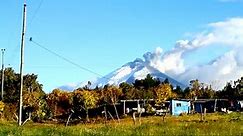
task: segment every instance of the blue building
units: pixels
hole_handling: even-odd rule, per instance
[[[176,115],[177,116],[183,113],[187,113],[186,114],[190,113],[191,108],[190,103],[190,101],[175,100],[171,100],[170,105],[171,103],[170,107],[170,111],[172,115]]]

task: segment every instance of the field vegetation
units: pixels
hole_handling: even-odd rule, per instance
[[[191,100],[203,98],[204,99],[227,99],[234,104],[238,102],[237,100],[243,100],[243,77],[237,80],[232,83],[228,83],[222,90],[213,90],[210,85],[206,85],[197,80],[192,80],[189,87],[183,89],[178,86],[174,88],[166,78],[163,82],[148,75],[145,79],[137,80],[132,84],[125,83],[121,83],[120,86],[106,85],[103,87],[90,88],[91,84],[90,82],[85,86],[71,91],[67,91],[59,89],[54,89],[51,93],[46,93],[42,88],[42,84],[39,83],[35,74],[30,74],[24,75],[23,100],[23,116],[21,121],[23,126],[17,126],[19,98],[20,75],[11,68],[6,68],[5,73],[4,92],[3,97],[0,102],[0,135],[241,135],[243,130],[243,119],[241,113],[225,114],[207,114],[206,119],[202,120],[198,114],[184,115],[177,117],[167,116],[164,122],[163,117],[149,116],[142,117],[141,122],[134,123],[131,116],[123,117],[123,113],[117,104],[119,105],[120,100],[132,100],[136,99],[145,100],[151,99],[155,100],[155,105],[161,108],[166,101],[173,99],[191,99]],[[147,114],[152,105],[148,104],[143,106]],[[239,106],[236,110],[240,110]]]
[[[134,124],[131,118],[129,117],[121,119],[119,124],[117,121],[113,121],[93,123],[79,124],[65,127],[65,124],[56,124],[48,122],[42,123],[27,122],[24,126],[19,127],[16,122],[10,122],[2,121],[0,124],[0,135],[42,135],[50,135],[54,136],[59,135],[67,136],[76,135],[110,135],[114,136],[125,135],[145,135],[143,136],[152,135],[221,135],[243,135],[243,113],[233,113],[229,114],[217,113],[207,114],[205,122],[200,121],[200,115],[198,114],[191,115],[173,116],[168,116],[164,123],[161,117],[157,116],[143,117],[141,123]]]

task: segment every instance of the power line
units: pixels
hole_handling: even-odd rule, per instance
[[[39,47],[45,50],[61,59],[79,68],[83,70],[91,73],[96,75],[101,78],[106,78],[104,77],[100,74],[93,71],[78,64],[66,58],[61,55],[60,55],[57,53],[49,49],[34,41],[33,40],[31,36],[29,40],[30,41]],[[106,79],[108,79],[107,77]]]
[[[9,51],[9,53],[12,53],[6,56],[6,60],[11,60],[13,62],[17,61],[17,57],[19,54],[18,55],[18,50],[20,50],[20,48],[18,44],[17,43],[14,47],[13,45],[12,51]],[[45,0],[40,0],[40,2],[37,7],[35,11],[34,11],[32,16],[30,20],[30,22],[28,26],[29,29],[36,16],[42,5],[44,1]],[[16,36],[16,31],[15,29],[9,33],[9,37],[7,41],[7,46],[9,46],[11,41],[12,41],[12,38],[15,34]],[[20,15],[19,13],[16,20],[19,20],[20,20]],[[16,25],[17,21],[15,23]]]
[[[39,4],[32,17],[30,21],[29,25],[30,27],[37,14],[44,0],[41,0]]]
[[[9,32],[8,38],[6,46],[7,46],[9,51],[8,50],[8,54],[6,54],[6,60],[13,61],[11,62],[17,61],[17,56],[19,55],[18,50],[20,50],[20,48],[19,43],[15,43],[13,46],[13,41],[17,41],[15,40],[17,39],[13,40],[14,39],[12,38],[17,36],[17,32],[19,32],[15,30],[19,28],[15,27],[16,26],[18,26],[19,22],[21,19],[21,14],[16,14],[16,16],[14,18],[13,25],[10,26],[12,26]],[[19,12],[22,12],[22,8]]]

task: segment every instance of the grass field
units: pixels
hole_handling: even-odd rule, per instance
[[[103,123],[99,123],[81,124],[65,127],[64,124],[38,123],[29,122],[22,127],[18,127],[16,122],[11,122],[1,121],[0,124],[0,136],[9,135],[7,136],[16,135],[46,135],[57,136],[61,135],[65,136],[72,135],[110,135],[114,136],[119,135],[178,135],[237,135],[243,135],[243,113],[232,113],[230,114],[207,114],[205,121],[200,121],[200,115],[188,115],[176,117],[174,116],[167,116],[165,122],[162,121],[162,117],[143,117],[140,125],[138,122],[134,124],[131,118],[122,119],[120,123],[115,122],[111,121],[105,124]]]

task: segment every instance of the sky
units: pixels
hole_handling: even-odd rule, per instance
[[[127,63],[137,58],[142,58],[144,53],[156,51],[158,49],[164,51],[158,61],[153,61],[155,65],[167,74],[181,81],[187,81],[192,78],[198,78],[205,82],[213,82],[208,80],[214,72],[216,78],[214,81],[224,78],[224,80],[232,79],[243,75],[242,69],[242,56],[239,52],[243,44],[243,10],[243,1],[239,0],[155,0],[151,1],[145,0],[73,0],[65,1],[27,0],[27,24],[24,69],[24,73],[34,73],[38,75],[38,81],[43,85],[44,91],[49,92],[58,87],[67,84],[75,83],[95,78],[99,75],[105,75]],[[0,22],[0,48],[5,48],[5,66],[14,68],[16,72],[19,72],[20,48],[22,20],[23,0],[3,0],[0,6],[0,13],[1,17]],[[91,73],[71,64],[43,49],[28,40],[31,36],[36,43],[79,65],[98,74]],[[233,76],[228,77],[232,70],[236,71]],[[221,75],[219,71],[224,68]],[[173,63],[168,62],[169,59]]]

